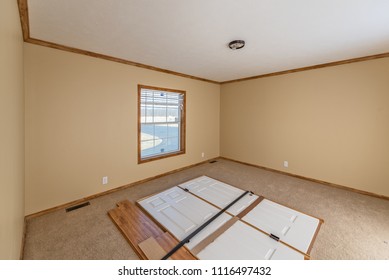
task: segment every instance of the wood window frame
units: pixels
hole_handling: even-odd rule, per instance
[[[138,103],[137,101],[138,119],[137,121],[138,125],[138,130],[137,134],[138,139],[137,143],[138,147],[138,164],[140,164],[152,161],[166,158],[184,154],[186,153],[186,91],[174,89],[165,88],[152,86],[138,84]],[[179,137],[180,145],[180,150],[160,155],[153,156],[142,159],[141,154],[141,93],[142,89],[147,89],[152,90],[169,92],[178,93],[183,95],[183,102],[182,104],[183,108],[181,112],[180,125],[180,133]]]

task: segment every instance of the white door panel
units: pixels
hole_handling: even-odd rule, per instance
[[[179,240],[182,240],[201,225],[220,211],[219,209],[207,203],[177,187],[173,187],[173,188],[139,201],[138,202],[147,212]],[[222,225],[232,217],[225,212],[216,219],[194,237],[185,246],[190,249],[197,245],[202,240]]]
[[[148,198],[138,201],[141,207],[145,209],[156,220],[179,240],[182,240],[221,210],[216,207],[223,208],[245,192],[244,191],[206,176],[203,176],[184,183]],[[198,254],[199,259],[304,259],[304,255],[280,242],[275,241],[265,234],[239,220]],[[276,235],[285,243],[306,254],[319,225],[319,219],[312,217],[269,200],[264,199],[241,219],[267,233]],[[192,249],[231,218],[229,214],[224,213],[201,231],[185,245],[188,249]],[[237,215],[258,198],[258,195],[247,195],[246,195],[226,211],[233,215]]]
[[[304,260],[304,255],[290,248],[285,245],[270,238],[266,235],[240,221],[238,221],[213,242],[196,255],[200,258],[198,259],[211,260],[225,260],[229,259],[250,260],[288,260],[293,259],[300,260]]]
[[[245,191],[230,185],[205,176],[200,177],[181,184],[179,186],[185,189],[187,189],[194,194],[215,205],[221,208],[224,208],[242,194]],[[248,194],[243,197],[237,202],[228,209],[227,212],[235,216],[246,208],[254,201],[258,198],[258,195]]]
[[[307,252],[320,221],[317,219],[271,201],[264,199],[259,204],[243,217],[243,220],[257,227],[270,234],[274,234],[284,242],[307,254]]]

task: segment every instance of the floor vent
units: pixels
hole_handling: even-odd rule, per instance
[[[208,163],[216,163],[217,161],[218,160],[213,160]]]
[[[81,204],[80,204],[67,208],[66,207],[66,212],[69,212],[80,208],[85,207],[91,204],[89,203],[91,202],[86,202]]]

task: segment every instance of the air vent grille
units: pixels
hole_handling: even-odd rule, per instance
[[[66,212],[74,211],[75,210],[80,208],[85,207],[91,204],[89,203],[91,202],[84,202],[86,203],[82,203],[68,208],[66,208]]]

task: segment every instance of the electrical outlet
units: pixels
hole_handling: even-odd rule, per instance
[[[284,164],[283,164],[285,168],[288,168],[288,161],[284,161]]]
[[[201,154],[202,159],[203,157],[204,159],[205,154],[203,151]]]
[[[108,177],[106,176],[105,175],[102,179],[102,183],[103,185],[108,184]]]

